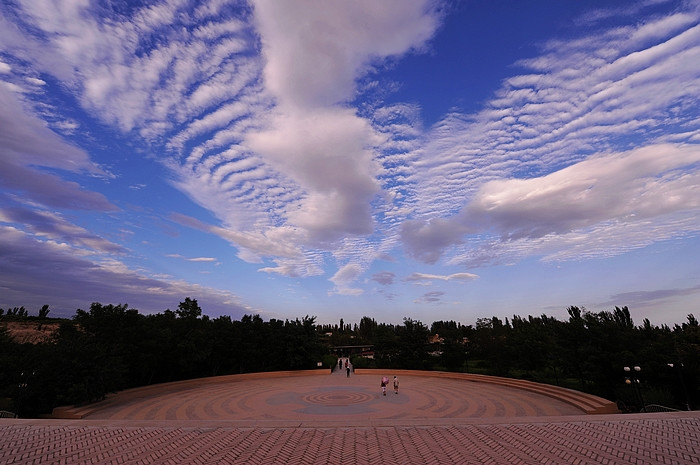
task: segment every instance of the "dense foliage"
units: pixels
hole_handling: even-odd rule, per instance
[[[51,321],[61,323],[49,342],[17,344],[0,324],[0,409],[17,411],[23,416],[34,416],[50,412],[52,407],[101,400],[107,393],[131,387],[190,378],[250,372],[316,368],[321,360],[325,368],[335,365],[336,355],[350,355],[362,349],[371,349],[373,358],[353,356],[354,367],[396,368],[459,371],[523,378],[579,389],[618,401],[623,409],[638,410],[642,404],[660,404],[681,409],[700,405],[700,327],[693,314],[681,325],[656,327],[645,320],[642,326],[635,326],[626,307],[593,314],[577,307],[568,307],[569,321],[561,321],[547,316],[479,319],[473,327],[450,321],[435,321],[430,327],[406,317],[402,325],[383,324],[364,316],[358,324],[315,325],[315,317],[284,321],[247,315],[238,322],[225,315],[211,320],[194,299],[186,298],[176,310],[145,316],[125,305],[92,304],[89,311],[78,310],[71,320],[48,320],[48,306],[44,306],[35,318],[22,308],[0,313],[3,322],[20,319],[41,325]],[[624,367],[640,366],[640,371],[623,372]],[[625,384],[626,379],[640,383]]]

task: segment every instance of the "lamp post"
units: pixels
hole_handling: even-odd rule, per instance
[[[30,373],[21,372],[18,387],[18,391],[15,408],[15,415],[19,418],[23,398],[26,392],[28,385],[29,380],[31,376],[35,375],[34,370]]]
[[[666,364],[672,369],[677,368],[677,372],[680,383],[682,387],[685,398],[686,406],[687,411],[691,411],[688,392],[683,378],[682,371],[683,364],[674,365],[673,363]]]
[[[640,382],[639,377],[639,373],[641,370],[641,366],[634,366],[632,367],[626,366],[622,368],[628,375],[625,380],[625,383],[629,385],[630,384],[632,385],[636,395],[641,404],[641,408],[642,412],[646,413],[646,409],[639,385]]]

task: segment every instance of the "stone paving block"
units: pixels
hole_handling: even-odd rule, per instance
[[[700,464],[700,411],[627,415],[584,415],[570,404],[535,392],[500,385],[403,375],[401,394],[380,396],[376,376],[336,376],[248,377],[243,381],[201,380],[118,394],[99,405],[84,408],[85,420],[46,419],[42,420],[0,419],[0,465],[23,464],[365,464],[377,463],[408,464],[638,464]]]

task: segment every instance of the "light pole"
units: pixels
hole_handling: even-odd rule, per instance
[[[29,378],[36,373],[32,370],[31,374],[23,372],[20,373],[20,378],[18,386],[18,391],[16,403],[15,408],[15,415],[19,418],[21,406],[24,395],[28,385]]]
[[[626,366],[622,369],[630,375],[626,377],[625,382],[627,385],[632,384],[636,395],[641,404],[641,408],[642,412],[646,413],[646,409],[639,385],[640,382],[639,377],[639,373],[641,370],[641,366],[634,366],[631,368],[628,366]]]
[[[682,371],[683,364],[674,365],[673,363],[666,364],[672,369],[677,368],[677,372],[680,383],[682,387],[685,398],[687,411],[691,411],[688,392],[683,378]]]

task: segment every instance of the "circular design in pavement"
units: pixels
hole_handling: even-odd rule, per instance
[[[307,403],[330,406],[342,406],[367,402],[374,399],[374,396],[363,392],[345,391],[330,391],[326,392],[318,392],[303,396],[302,400]]]
[[[84,409],[81,417],[93,419],[136,420],[230,420],[253,421],[281,420],[308,421],[357,421],[429,419],[499,417],[557,416],[581,414],[582,410],[561,400],[535,392],[483,382],[476,382],[430,376],[417,376],[401,372],[401,391],[395,394],[391,389],[383,396],[380,387],[380,377],[373,373],[346,376],[322,374],[296,375],[292,373],[281,373],[274,377],[269,375],[237,375],[185,381],[134,389],[118,393],[100,403],[75,409]]]

